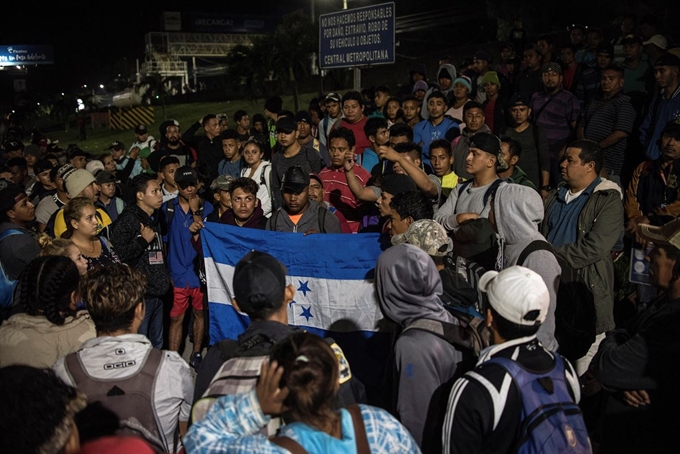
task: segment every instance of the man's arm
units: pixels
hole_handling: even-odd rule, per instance
[[[381,159],[386,159],[392,162],[399,163],[404,170],[413,180],[418,188],[427,194],[431,197],[438,197],[438,191],[436,185],[430,180],[425,172],[410,161],[405,154],[396,152],[392,147],[383,145],[378,148],[378,154]]]
[[[141,257],[148,247],[149,243],[141,234],[142,230],[141,224],[134,226],[134,224],[117,222],[111,234],[111,241],[117,254],[121,261],[129,265],[133,265]]]
[[[202,119],[201,119],[190,126],[182,135],[182,142],[187,143],[193,143],[195,135],[198,130],[202,125]]]
[[[347,151],[344,167],[344,172],[348,186],[355,197],[359,200],[366,202],[376,202],[378,198],[373,190],[368,187],[365,187],[354,172],[353,168],[355,164],[353,152]]]
[[[601,344],[593,361],[596,374],[603,386],[612,390],[647,390],[656,388],[657,384],[647,370],[650,362],[648,345],[646,339],[640,335],[630,336],[626,330],[622,329],[609,332]]]
[[[628,136],[628,133],[624,132],[625,131],[616,130],[603,139],[599,142],[599,146],[601,149],[605,149],[614,145]]]
[[[452,189],[444,204],[434,213],[434,220],[441,224],[446,230],[451,231],[458,227],[458,223],[456,219],[455,212],[460,186],[460,182],[456,187]]]

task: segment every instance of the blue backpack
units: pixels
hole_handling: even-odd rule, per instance
[[[535,454],[542,453],[550,454],[569,453],[592,453],[588,432],[579,407],[572,399],[568,391],[568,385],[566,381],[564,359],[556,353],[554,366],[550,372],[541,374],[530,372],[517,363],[509,359],[496,357],[488,361],[503,367],[512,377],[520,393],[522,404],[521,422],[514,452]]]
[[[5,271],[1,261],[0,264],[0,308],[6,309],[12,306],[13,302],[13,297],[17,282],[16,280],[10,280]],[[0,241],[1,241],[8,237],[13,235],[22,234],[22,232],[16,229],[8,229],[1,233],[0,234]]]

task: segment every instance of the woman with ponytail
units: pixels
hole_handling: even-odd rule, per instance
[[[77,267],[70,258],[59,256],[45,256],[36,258],[27,265],[19,277],[17,291],[19,303],[26,312],[13,315],[0,326],[0,367],[12,364],[22,364],[40,368],[51,367],[58,358],[78,349],[84,341],[96,336],[95,326],[86,311],[74,311],[79,298],[78,287],[80,277]]]
[[[312,333],[299,332],[274,345],[269,361],[264,361],[256,389],[246,393],[219,397],[206,417],[193,425],[182,440],[189,453],[216,453],[247,452],[270,453],[307,452],[347,453],[419,453],[420,449],[406,429],[385,410],[365,405],[358,405],[340,409],[336,408],[339,370],[338,359],[325,341]],[[286,424],[279,430],[279,436],[269,439],[257,432],[267,425],[272,416],[280,415]]]
[[[81,276],[82,276],[87,272],[88,266],[88,262],[81,253],[79,248],[69,239],[63,238],[52,238],[48,235],[43,233],[38,236],[37,240],[41,250],[38,256],[62,256],[69,257],[75,264]]]

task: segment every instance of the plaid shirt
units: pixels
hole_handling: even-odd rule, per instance
[[[188,453],[287,453],[288,451],[272,443],[264,436],[256,433],[269,422],[270,417],[262,413],[255,390],[244,394],[230,395],[219,398],[205,418],[192,426],[183,440]],[[361,405],[361,411],[371,453],[420,453],[420,450],[407,430],[392,416],[384,410],[369,406]],[[305,447],[299,428],[301,422],[282,427],[280,435],[292,438]]]

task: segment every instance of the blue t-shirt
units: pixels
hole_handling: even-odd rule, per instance
[[[566,185],[562,187],[558,190],[556,200],[553,204],[549,215],[548,222],[549,232],[546,239],[556,248],[566,244],[576,243],[578,236],[578,220],[581,212],[595,188],[602,180],[598,177],[575,199],[571,200],[570,203],[566,203],[566,196],[569,189]]]
[[[460,134],[460,130],[459,123],[447,117],[446,116],[442,122],[435,126],[428,120],[424,120],[418,123],[414,128],[414,142],[422,146],[422,162],[428,165],[430,164],[429,153],[429,147],[432,141],[440,139],[446,139],[451,141]],[[457,130],[457,134],[446,133],[452,129]]]
[[[170,204],[175,209],[169,226],[167,235],[164,239],[168,244],[168,249],[167,260],[169,272],[175,287],[180,288],[200,288],[200,282],[195,264],[198,254],[191,243],[192,235],[189,231],[189,227],[193,222],[193,217],[190,213],[185,213],[179,204],[180,197],[176,197],[163,204],[161,210],[167,214],[167,205]],[[206,202],[203,207],[203,211],[202,216],[203,220],[215,210],[210,203]]]

